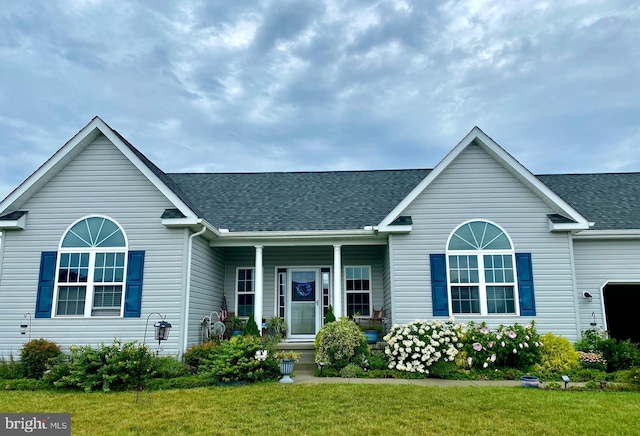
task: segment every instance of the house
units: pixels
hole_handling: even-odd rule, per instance
[[[173,326],[168,340],[162,344],[164,353],[179,355],[202,339],[201,320],[221,307],[224,294],[230,312],[258,320],[280,316],[289,324],[288,341],[311,341],[321,326],[329,304],[337,316],[358,313],[365,317],[382,308],[389,323],[399,324],[418,319],[447,319],[453,315],[458,322],[484,321],[490,326],[535,321],[541,332],[550,331],[576,341],[581,331],[594,327],[608,329],[614,337],[640,339],[637,327],[631,323],[640,299],[640,219],[636,205],[640,197],[640,174],[534,175],[478,128],[473,128],[434,169],[238,174],[166,174],[97,116],[0,203],[0,355],[17,355],[26,338],[18,333],[24,314],[31,314],[31,336],[48,338],[64,346],[107,343],[118,337],[125,341],[143,340],[145,330],[162,316]]]

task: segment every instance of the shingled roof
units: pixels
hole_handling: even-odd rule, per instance
[[[192,203],[196,204],[206,220],[218,228],[225,228],[231,231],[277,231],[361,229],[366,226],[378,224],[431,170],[422,169],[405,170],[263,173],[220,173],[216,174],[182,173],[172,173],[168,175]]]
[[[640,229],[640,173],[600,173],[594,174],[541,175],[537,177],[590,221],[595,222],[594,230],[617,230]]]
[[[401,170],[267,173],[174,173],[165,175],[173,182],[170,187],[179,189],[180,196],[196,207],[199,214],[214,226],[232,231],[281,231],[358,229],[379,223],[431,170],[427,169]],[[605,173],[601,174],[566,174],[536,176],[544,183],[590,221],[597,223],[593,229],[602,230],[640,229],[640,214],[637,206],[640,201],[640,173]]]

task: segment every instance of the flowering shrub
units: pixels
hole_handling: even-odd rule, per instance
[[[597,353],[601,353],[606,362],[606,368],[607,372],[614,372],[620,370],[628,369],[634,366],[640,366],[640,350],[637,345],[628,340],[619,340],[608,337],[607,333],[603,331],[586,330],[582,332],[582,338],[575,344],[575,348],[579,351]]]
[[[363,333],[354,322],[345,317],[341,317],[338,321],[332,322],[323,326],[316,336],[315,343],[315,363],[323,362],[326,366],[339,370],[351,363],[362,366],[369,354],[369,347],[366,339]]]
[[[580,363],[583,368],[589,369],[606,370],[607,362],[602,353],[598,352],[587,352],[579,351],[578,354]]]
[[[460,341],[465,329],[464,324],[454,324],[453,317],[448,321],[424,321],[418,320],[407,324],[394,326],[384,338],[388,345],[384,348],[389,362],[388,368],[402,371],[415,372],[423,374],[429,374],[429,367],[442,359],[447,362],[453,362],[462,345]]]
[[[38,379],[42,377],[47,367],[49,360],[59,357],[62,353],[59,345],[54,342],[44,339],[34,339],[23,345],[20,361],[24,378],[33,378]]]
[[[478,326],[471,321],[464,340],[464,350],[467,355],[467,365],[477,368],[487,368],[491,366],[521,369],[526,369],[541,361],[541,351],[542,343],[533,323],[522,326],[517,323],[511,326],[502,325],[493,333],[484,322]]]

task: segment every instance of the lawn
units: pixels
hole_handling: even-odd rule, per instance
[[[136,404],[134,392],[104,393],[76,393],[7,391],[0,396],[0,412],[72,413],[72,435],[115,435],[134,434],[149,435],[216,434],[271,435],[290,434],[373,435],[412,434],[465,435],[534,435],[637,434],[640,427],[640,393],[606,392],[552,391],[520,388],[490,387],[430,387],[406,385],[350,385],[346,384],[288,385],[266,383],[237,387],[217,387],[142,393]]]

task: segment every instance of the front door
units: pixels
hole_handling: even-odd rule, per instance
[[[289,270],[289,292],[290,300],[288,306],[289,330],[288,337],[291,339],[313,339],[320,327],[319,305],[319,291],[321,288],[319,282],[320,269],[306,268],[304,269],[293,269]]]

